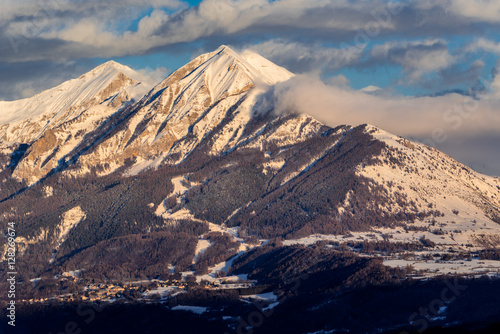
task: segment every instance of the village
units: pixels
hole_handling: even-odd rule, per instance
[[[30,303],[70,302],[81,301],[87,302],[104,301],[112,302],[119,299],[147,300],[166,299],[179,293],[186,292],[191,289],[220,290],[228,290],[249,289],[256,286],[256,281],[250,280],[239,280],[237,281],[226,278],[219,278],[212,280],[202,280],[199,282],[189,279],[182,279],[163,280],[155,279],[129,282],[127,283],[93,283],[84,287],[83,291],[58,295],[51,297],[23,299],[19,302]],[[78,277],[64,275],[58,278],[60,282],[68,282],[76,284],[82,283]]]

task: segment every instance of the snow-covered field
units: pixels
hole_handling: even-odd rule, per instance
[[[456,261],[448,261],[416,260],[390,259],[384,260],[384,265],[392,267],[405,267],[409,265],[413,267],[416,270],[427,271],[420,276],[425,277],[429,277],[447,274],[457,274],[473,276],[478,276],[487,275],[500,278],[500,261],[484,260],[472,259],[469,261],[464,260]]]
[[[247,295],[241,296],[241,298],[248,299],[252,299],[263,300],[271,302],[275,302],[277,301],[277,297],[273,292],[269,292],[269,293],[258,294],[252,295]]]
[[[472,257],[471,260],[444,261],[439,258],[446,254],[468,253],[484,249],[477,244],[470,247],[466,247],[465,243],[473,242],[470,236],[477,235],[472,232],[465,232],[459,237],[452,237],[449,235],[438,235],[428,232],[416,232],[410,231],[406,232],[401,226],[395,229],[374,229],[373,232],[352,232],[350,236],[338,235],[321,235],[319,234],[299,239],[282,241],[285,246],[294,245],[312,245],[319,241],[326,241],[336,243],[345,244],[349,242],[368,242],[381,241],[385,240],[389,242],[398,242],[420,244],[419,240],[423,237],[436,243],[436,247],[428,250],[412,252],[414,259],[409,260],[403,259],[408,252],[401,252],[396,254],[390,255],[379,253],[369,255],[361,253],[360,256],[379,256],[384,258],[384,264],[393,267],[405,267],[410,265],[416,270],[421,270],[426,272],[421,275],[427,277],[445,274],[455,274],[476,275],[487,274],[493,276],[500,276],[500,261],[488,260],[482,260]],[[429,255],[436,256],[440,260],[429,260],[423,257]]]

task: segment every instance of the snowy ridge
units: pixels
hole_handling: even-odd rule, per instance
[[[68,235],[72,229],[76,227],[81,221],[85,219],[86,215],[82,210],[80,206],[77,206],[68,211],[64,213],[63,218],[61,222],[58,227],[56,244],[51,258],[50,263],[53,263],[57,254],[57,252],[62,244],[66,241]]]
[[[474,204],[476,209],[482,211],[484,219],[489,221],[499,214],[498,209],[500,205],[500,179],[486,176],[476,172],[437,150],[418,143],[412,142],[374,127],[368,127],[367,131],[377,139],[385,143],[391,151],[385,151],[380,159],[385,161],[396,158],[400,164],[390,163],[385,163],[381,165],[358,166],[358,173],[372,179],[379,184],[385,186],[389,193],[402,192],[407,196],[407,201],[414,201],[418,207],[426,206],[431,207],[447,214],[458,216],[455,220],[464,215],[477,216],[469,205]],[[453,210],[458,211],[458,215],[453,213]],[[395,206],[392,210],[398,210]]]
[[[144,95],[150,87],[133,79],[140,75],[128,67],[110,61],[75,79],[67,81],[56,87],[45,91],[31,98],[10,102],[0,102],[0,143],[11,147],[15,142],[24,143],[30,145],[25,157],[19,164],[12,175],[19,179],[24,179],[30,184],[34,183],[58,165],[58,161],[74,150],[82,141],[87,133],[92,132],[123,107]]]
[[[174,72],[150,91],[137,105],[137,109],[127,123],[127,127],[110,138],[95,151],[94,156],[83,157],[86,163],[103,159],[104,155],[109,161],[109,154],[113,155],[119,166],[124,159],[133,157],[138,161],[131,169],[135,173],[155,165],[154,161],[161,161],[173,164],[181,162],[187,157],[205,140],[211,137],[210,153],[216,155],[235,146],[243,140],[242,136],[245,128],[251,117],[253,108],[259,95],[265,92],[268,86],[290,78],[293,74],[253,53],[244,52],[241,56],[226,46],[222,46],[215,51],[198,57]],[[111,167],[108,172],[115,170]]]
[[[271,85],[288,80],[295,75],[284,68],[280,67],[263,57],[256,53],[249,50],[246,50],[241,53],[241,58],[245,60],[249,64],[257,71],[259,75],[265,79],[266,83]]]
[[[17,101],[0,101],[0,139],[11,141],[28,141],[33,140],[40,136],[46,128],[52,127],[79,116],[82,111],[89,107],[100,103],[123,92],[128,99],[133,99],[127,92],[127,88],[137,98],[146,92],[148,87],[133,79],[139,75],[131,69],[115,62],[110,61],[77,78],[65,82],[56,87],[42,92],[30,98]]]
[[[0,101],[0,124],[4,124],[26,120],[48,112],[58,112],[71,107],[80,105],[85,103],[96,97],[121,73],[128,75],[134,76],[134,71],[127,67],[119,64],[113,61],[110,61],[77,78],[65,82],[60,85],[48,90],[42,92],[30,98],[16,101]]]

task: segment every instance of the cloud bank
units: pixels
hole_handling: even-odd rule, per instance
[[[498,92],[494,91],[477,99],[458,94],[450,94],[434,97],[409,97],[380,94],[379,90],[367,90],[378,94],[376,95],[339,86],[326,85],[316,77],[301,75],[277,85],[266,98],[266,109],[274,108],[274,112],[279,114],[292,113],[300,113],[309,114],[327,125],[334,126],[345,124],[356,125],[368,123],[395,134],[419,141],[447,152],[453,152],[455,158],[469,165],[473,165],[483,172],[500,175],[500,146],[500,100]],[[474,147],[470,143],[480,144],[481,155],[476,151],[459,150],[459,146],[466,143],[468,147]]]

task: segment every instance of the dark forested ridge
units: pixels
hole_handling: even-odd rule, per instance
[[[194,286],[185,293],[162,301],[152,299],[132,302],[130,298],[114,302],[78,303],[23,304],[18,306],[18,325],[16,333],[47,333],[64,331],[68,322],[75,323],[82,333],[295,333],[305,333],[334,330],[341,333],[498,333],[500,312],[497,305],[500,296],[499,281],[486,278],[468,280],[455,276],[442,276],[432,280],[422,281],[405,280],[405,270],[384,268],[379,259],[361,258],[349,252],[334,251],[320,244],[308,247],[302,246],[283,246],[278,242],[272,242],[236,260],[234,271],[250,272],[250,276],[266,283],[266,291],[273,291],[279,304],[269,309],[267,303],[258,300],[242,301],[239,290],[210,291]],[[175,309],[178,305],[196,305],[205,309],[201,315]],[[0,315],[0,329],[7,330],[5,315]]]

